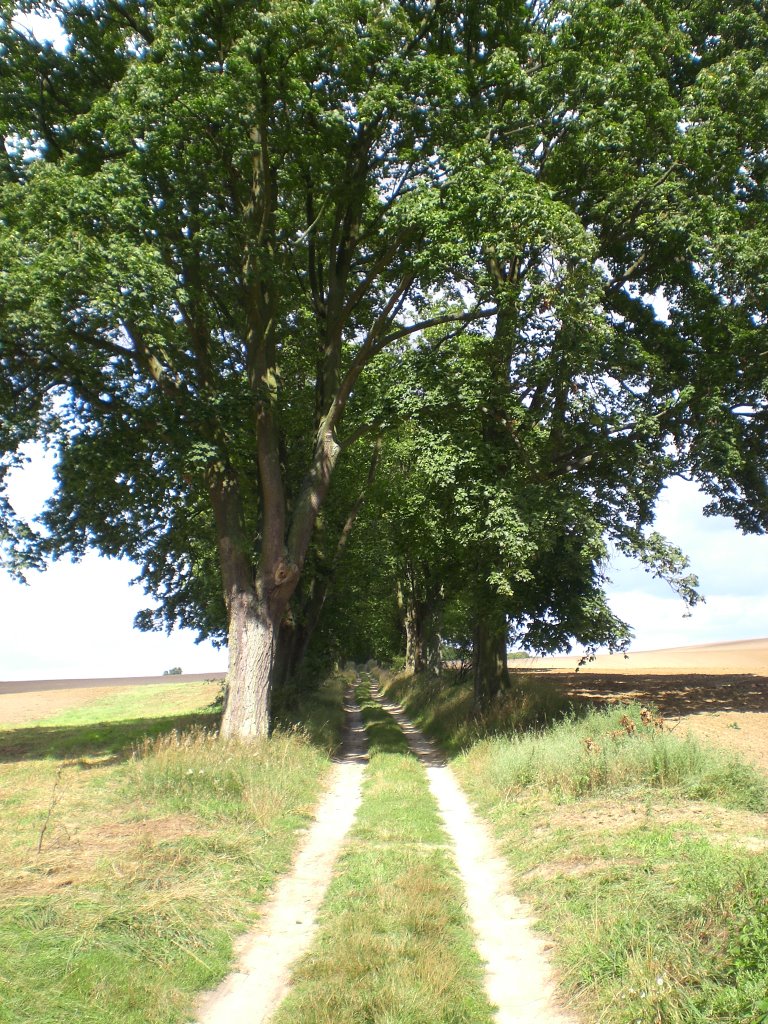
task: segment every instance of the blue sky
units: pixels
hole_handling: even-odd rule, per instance
[[[0,574],[0,612],[4,635],[0,647],[0,679],[63,678],[158,674],[173,667],[200,674],[226,669],[226,653],[207,643],[196,645],[192,632],[177,630],[170,636],[160,633],[144,634],[132,628],[134,614],[148,603],[140,587],[129,585],[137,570],[129,562],[103,558],[93,553],[77,564],[65,560],[53,564],[45,573],[31,574],[28,587]],[[665,586],[622,557],[613,559],[610,593],[613,608],[636,628],[635,650],[768,636],[768,537],[742,536],[728,519],[704,517],[701,512],[704,500],[694,485],[674,479],[664,492],[658,509],[657,528],[688,552],[707,601],[686,618],[684,604]],[[37,448],[32,462],[12,477],[9,494],[17,512],[30,519],[36,515],[52,489],[51,458]]]

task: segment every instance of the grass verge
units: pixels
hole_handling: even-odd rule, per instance
[[[608,711],[583,710],[543,727],[550,705],[537,709],[534,690],[513,711],[506,725],[500,708],[491,717],[493,735],[466,744],[468,729],[456,710],[469,707],[469,694],[412,678],[389,681],[387,687],[419,724],[455,752],[461,744],[467,749],[454,760],[454,768],[476,806],[492,824],[511,869],[515,891],[535,907],[540,927],[556,940],[553,952],[563,985],[584,1020],[613,1024],[762,1024],[768,1022],[768,834],[765,821],[766,785],[759,773],[741,762],[655,725],[653,710],[627,705]],[[526,718],[538,726],[525,733]],[[469,726],[480,734],[486,722]]]
[[[311,951],[294,972],[294,987],[275,1018],[274,1024],[362,1024],[490,1024],[492,1015],[483,990],[482,970],[462,906],[462,891],[422,766],[408,752],[406,741],[395,721],[380,708],[364,685],[357,690],[369,736],[370,765],[367,770],[361,810],[322,909],[319,935]]]
[[[490,710],[481,714],[474,709],[471,687],[461,681],[458,672],[446,672],[442,678],[404,674],[385,674],[388,695],[408,710],[410,717],[437,742],[446,754],[455,755],[481,739],[498,734],[502,735],[545,727],[566,717],[576,718],[587,710],[584,702],[571,701],[553,688],[522,677],[510,691],[501,695]]]
[[[252,924],[268,887],[288,865],[300,827],[307,822],[327,771],[344,680],[336,678],[325,687],[308,710],[309,729],[278,731],[268,740],[254,744],[220,743],[209,730],[216,716],[203,706],[179,717],[175,698],[164,706],[162,688],[146,688],[63,714],[37,728],[24,727],[0,734],[0,823],[5,841],[0,852],[0,949],[0,1023],[14,1024],[178,1024],[189,1019],[196,992],[216,984],[231,965],[233,938]],[[180,685],[166,688],[178,698]]]

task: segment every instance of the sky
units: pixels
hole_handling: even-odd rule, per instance
[[[0,680],[156,675],[172,668],[199,674],[226,670],[226,650],[218,650],[208,643],[197,645],[192,631],[176,630],[172,634],[139,632],[132,625],[136,612],[151,603],[139,586],[130,586],[138,568],[125,560],[106,559],[92,552],[80,564],[61,559],[42,573],[30,573],[27,587],[0,573]],[[706,599],[687,618],[684,605],[663,582],[652,580],[644,571],[621,556],[612,560],[610,593],[611,607],[635,627],[634,651],[768,636],[768,536],[743,536],[728,518],[705,518],[701,511],[705,502],[695,486],[675,478],[664,491],[659,505],[656,528],[688,553]],[[36,446],[30,462],[11,476],[8,494],[17,512],[29,520],[38,514],[52,490],[52,457]]]
[[[144,633],[132,627],[135,613],[153,603],[144,593],[140,585],[130,585],[138,570],[133,563],[89,553],[79,564],[65,558],[53,563],[43,573],[28,573],[28,585],[19,584],[0,570],[0,680],[88,678],[157,675],[176,667],[191,673],[227,671],[227,653],[206,642],[197,645],[192,630],[174,630],[170,637],[163,632]],[[13,472],[9,480],[8,496],[18,514],[29,520],[39,513],[53,489],[53,458],[38,445],[25,449],[33,455],[27,466]]]

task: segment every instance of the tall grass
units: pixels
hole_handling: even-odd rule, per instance
[[[718,750],[704,746],[690,735],[680,736],[663,728],[663,723],[637,704],[608,709],[592,709],[579,718],[568,718],[544,731],[482,740],[469,755],[474,763],[482,760],[490,782],[506,798],[528,789],[560,801],[605,792],[644,788],[672,790],[689,799],[708,800],[729,807],[760,811],[768,809],[768,790],[764,779],[749,765]]]
[[[472,716],[470,689],[411,678],[384,684],[449,752],[461,751],[453,766],[472,800],[491,823],[509,865],[517,893],[528,901],[553,944],[553,956],[569,999],[582,1020],[602,1024],[768,1024],[768,864],[764,812],[768,806],[766,781],[756,770],[724,752],[707,747],[656,720],[654,710],[630,704],[600,710],[583,705],[569,709],[548,698],[541,684],[505,695],[488,716]]]
[[[572,702],[559,693],[555,684],[523,681],[499,696],[490,709],[480,714],[473,708],[471,688],[450,674],[441,679],[404,675],[384,678],[387,694],[404,705],[410,716],[450,755],[466,752],[475,767],[484,773],[503,799],[527,790],[560,800],[623,789],[643,787],[673,791],[689,799],[714,801],[728,807],[760,811],[768,809],[768,786],[758,771],[740,759],[699,743],[693,737],[670,729],[653,710],[632,702],[608,708],[595,708],[584,701]]]
[[[0,1024],[183,1024],[190,1019],[197,991],[215,985],[232,965],[233,939],[255,921],[264,896],[290,861],[300,826],[308,821],[330,763],[327,750],[338,742],[332,734],[344,681],[334,679],[319,697],[307,728],[281,728],[270,738],[255,743],[221,742],[198,723],[212,719],[196,715],[183,718],[192,728],[174,730],[173,702],[170,716],[158,694],[154,719],[144,718],[141,691],[79,711],[77,724],[17,730],[19,761],[0,764],[0,827],[8,841],[0,846],[0,950]],[[50,755],[52,746],[67,759],[40,854],[35,849],[59,769]]]
[[[145,740],[134,749],[130,771],[126,778],[127,790],[153,806],[173,812],[191,812],[203,818],[248,822],[259,828],[280,820],[293,813],[307,795],[306,778],[317,773],[323,758],[304,733],[298,730],[288,732],[276,731],[270,737],[247,742],[233,740],[223,743],[214,732],[203,729],[194,729]]]
[[[388,695],[407,708],[409,714],[448,754],[456,754],[483,738],[499,734],[507,734],[545,727],[567,716],[576,717],[584,708],[583,703],[575,703],[562,695],[555,687],[522,678],[509,690],[501,694],[489,709],[480,711],[474,707],[471,687],[460,680],[458,673],[448,670],[439,678],[406,674],[384,676]]]

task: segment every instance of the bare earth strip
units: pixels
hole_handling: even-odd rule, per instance
[[[648,651],[631,651],[627,654],[598,654],[594,661],[582,666],[579,670],[581,674],[617,673],[630,675],[641,674],[705,674],[723,676],[749,675],[768,676],[768,637],[747,640],[697,645]],[[531,671],[567,671],[577,669],[580,660],[578,656],[549,657],[517,659],[510,661],[510,666]]]
[[[499,855],[489,831],[474,812],[449,767],[444,763],[432,744],[408,719],[400,707],[382,699],[376,694],[383,708],[393,716],[402,729],[413,752],[426,766],[431,791],[437,802],[441,816],[453,846],[457,866],[465,888],[468,912],[476,934],[478,951],[486,964],[486,991],[490,1000],[497,1008],[496,1024],[576,1024],[574,1018],[564,1013],[557,1004],[552,970],[546,957],[544,942],[533,934],[531,916],[525,905],[510,892],[506,864]]]
[[[94,678],[24,680],[0,680],[0,694],[24,693],[63,690],[102,688],[127,687],[207,681],[219,681],[225,678],[226,672],[210,672],[208,673],[186,673],[170,675]]]
[[[288,992],[291,966],[309,949],[315,935],[317,914],[332,878],[333,870],[345,838],[353,823],[361,801],[363,773],[367,759],[364,728],[359,709],[348,694],[345,707],[348,717],[347,735],[342,753],[333,770],[330,786],[320,805],[291,870],[280,882],[265,907],[260,925],[241,940],[239,966],[216,990],[203,996],[198,1009],[197,1024],[265,1024]]]

